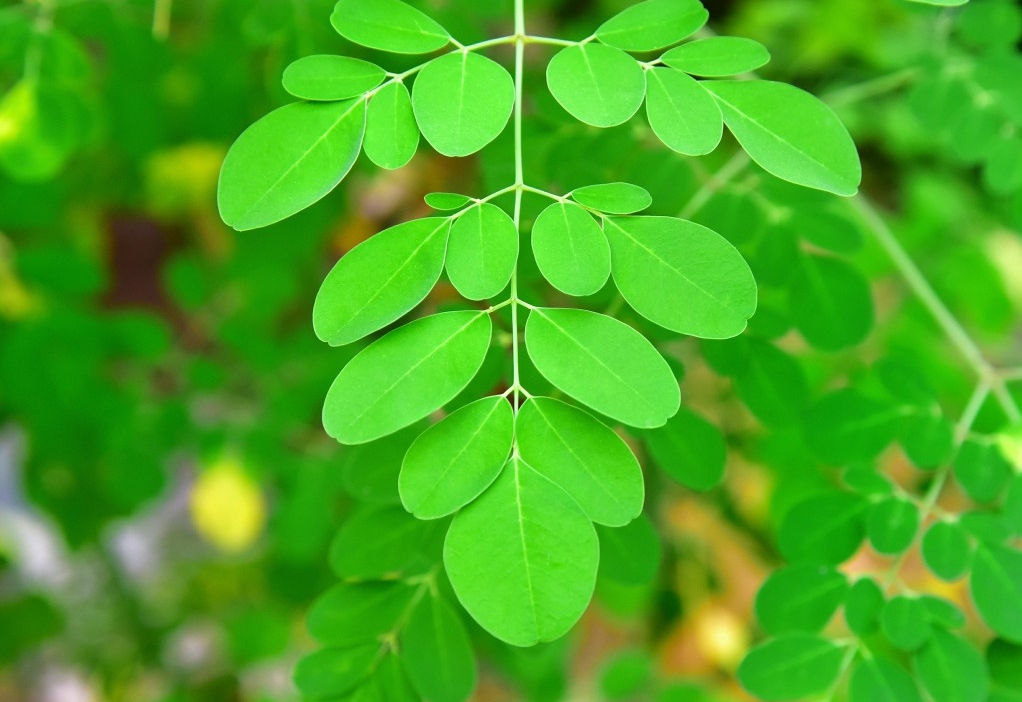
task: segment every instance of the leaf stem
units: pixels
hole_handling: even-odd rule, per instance
[[[911,67],[899,71],[834,90],[822,95],[821,99],[832,107],[838,107],[897,90],[913,82],[920,74],[919,68]]]
[[[524,0],[514,0],[515,58],[515,67],[514,80],[515,96],[513,120],[515,163],[515,179],[513,221],[517,232],[521,232],[521,216],[523,192],[525,187],[524,178],[522,135],[524,60],[524,51],[526,40]],[[518,290],[518,266],[516,261],[510,284],[510,291],[512,326],[513,405],[516,412],[519,406],[521,386],[519,361]],[[515,441],[517,452],[517,437]]]
[[[170,31],[173,0],[155,0],[153,13],[152,32],[153,37],[160,41],[165,41],[169,36]]]
[[[702,209],[712,196],[746,167],[751,160],[745,151],[740,149],[716,172],[709,177],[682,209],[678,216],[682,219],[688,219]]]
[[[948,338],[980,380],[994,394],[1008,419],[1014,423],[1022,421],[1022,412],[1006,386],[1003,377],[985,357],[981,349],[939,297],[872,204],[864,196],[860,195],[851,200],[851,204],[890,258],[912,291],[927,309]]]

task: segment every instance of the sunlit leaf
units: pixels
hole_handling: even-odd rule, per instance
[[[484,203],[470,208],[456,219],[452,228],[447,252],[446,267],[451,282],[464,297],[474,300],[480,300],[496,296],[508,283],[518,260],[519,238],[517,229],[512,219],[500,208],[490,203]]]
[[[338,0],[331,18],[331,22],[336,31],[350,41],[367,47],[395,53],[412,54],[428,53],[446,47],[451,40],[447,31],[434,20],[419,10],[399,0],[375,0],[368,2],[361,0]]]
[[[384,86],[370,99],[367,111],[367,121],[364,146],[366,156],[379,167],[392,170],[402,167],[412,160],[417,150],[419,141],[419,130],[416,124],[408,91],[402,83],[396,82]]]
[[[708,18],[708,13],[698,0],[646,0],[627,8],[601,25],[596,32],[596,37],[605,44],[628,51],[644,52],[657,50],[678,42],[694,33],[702,27]]]
[[[593,217],[580,207],[569,202],[557,202],[542,211],[535,221],[532,232],[532,246],[537,265],[545,278],[556,288],[570,295],[581,296],[594,294],[604,286],[611,273],[610,249],[602,230]]]
[[[753,71],[767,64],[770,59],[770,53],[762,44],[750,39],[739,37],[717,36],[693,41],[671,49],[661,57],[661,61],[671,67],[695,75],[709,77],[722,77],[736,75]]]
[[[386,78],[386,71],[372,63],[350,57],[320,54],[304,57],[290,64],[283,73],[283,86],[290,94],[303,99],[321,101],[341,100],[358,96],[378,86]]]
[[[310,206],[332,191],[352,167],[361,148],[366,122],[366,108],[363,99],[326,103],[296,103],[277,109],[250,126],[233,144],[224,161],[220,175],[218,195],[219,210],[223,221],[237,230],[248,230],[276,223]]]
[[[645,96],[646,82],[644,73],[636,61],[623,51],[599,44],[591,43],[565,48],[555,55],[547,66],[547,84],[555,99],[576,119],[596,127],[611,127],[624,123],[637,112]]]

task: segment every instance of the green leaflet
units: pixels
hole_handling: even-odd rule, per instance
[[[506,462],[511,451],[514,429],[514,414],[507,400],[500,397],[488,397],[476,401],[458,410],[431,427],[416,439],[405,456],[399,479],[399,487],[402,503],[406,509],[420,519],[433,519],[451,514],[476,498],[494,481]]]
[[[847,131],[830,108],[809,93],[788,84],[758,80],[754,81],[709,81],[702,83],[717,99],[723,112],[725,122],[752,159],[767,171],[778,177],[800,185],[848,196],[856,194],[861,178],[861,167],[856,149]]]
[[[773,572],[762,585],[756,596],[755,605],[756,616],[764,631],[774,635],[797,632],[816,633],[824,627],[840,606],[849,587],[845,575],[831,568],[813,565],[801,565],[784,568]]]
[[[732,375],[736,392],[752,413],[766,425],[778,427],[788,426],[801,417],[809,399],[809,388],[803,367],[797,360],[771,343],[752,338],[748,338],[747,363]]]
[[[626,526],[613,528],[596,525],[600,546],[599,578],[627,585],[648,585],[655,580],[661,563],[662,551],[660,539],[652,522],[645,514],[641,514]]]
[[[446,267],[451,282],[462,296],[472,300],[481,300],[495,296],[508,284],[517,262],[519,245],[518,232],[513,220],[500,208],[488,202],[469,208],[455,220],[451,232],[446,261]]]
[[[859,661],[854,668],[849,685],[849,702],[922,702],[922,699],[912,678],[904,669],[886,658],[875,657]]]
[[[604,699],[611,700],[635,699],[648,690],[656,674],[652,655],[646,650],[635,648],[615,653],[612,658],[603,665],[599,678],[599,687]]]
[[[708,490],[719,484],[723,478],[725,469],[726,449],[724,438],[717,427],[696,413],[684,407],[662,427],[645,432],[642,436],[651,456],[658,466],[683,485],[695,490]]]
[[[342,579],[368,580],[412,576],[427,572],[436,562],[440,555],[438,535],[442,535],[434,524],[429,524],[413,518],[399,507],[387,505],[363,508],[345,520],[330,548],[329,556],[331,569]]]
[[[927,614],[932,623],[949,628],[955,628],[963,626],[966,621],[965,613],[954,603],[943,598],[931,595],[924,594],[919,597]]]
[[[950,421],[941,414],[916,414],[907,419],[900,438],[900,442],[907,456],[915,466],[925,470],[933,469],[948,462],[951,458],[954,451],[954,430]]]
[[[408,89],[401,83],[395,82],[384,86],[370,99],[367,111],[367,121],[364,148],[367,157],[379,167],[392,170],[403,167],[413,158],[417,150],[419,141],[419,131],[415,121]]]
[[[345,453],[345,459],[341,466],[342,482],[346,491],[354,498],[364,503],[380,505],[394,505],[400,502],[398,491],[398,477],[404,455],[414,440],[426,428],[419,422],[385,437],[353,447]]]
[[[810,345],[823,350],[836,351],[853,346],[864,340],[873,325],[874,317],[871,291],[867,279],[853,267],[840,259],[824,256],[806,255],[800,257],[801,264],[797,268],[789,288],[789,304],[792,322]]]
[[[472,203],[472,198],[465,195],[454,193],[434,192],[425,195],[424,200],[428,206],[434,209],[442,211],[448,211],[459,210]]]
[[[767,702],[801,699],[823,692],[828,689],[838,675],[845,652],[843,648],[825,639],[806,634],[790,634],[764,642],[751,650],[738,668],[737,675],[743,687],[751,693]]]
[[[362,351],[345,366],[328,391],[323,411],[323,420],[327,433],[343,444],[360,444],[390,434],[427,416],[453,398],[476,375],[489,347],[492,325],[488,316],[478,312],[466,311],[439,314],[417,320],[389,333]]]
[[[680,408],[680,391],[668,364],[647,339],[632,328],[612,318],[585,310],[537,308],[529,316],[524,337],[529,356],[541,374],[559,389],[602,414],[635,427],[652,428],[663,425]]]
[[[767,49],[760,43],[750,39],[739,37],[717,36],[698,40],[673,48],[661,57],[661,61],[672,68],[691,74],[706,77],[726,77],[754,71],[770,62],[770,55]]]
[[[695,156],[711,153],[720,142],[723,134],[723,118],[720,108],[710,94],[695,80],[685,73],[671,68],[653,68],[647,72],[646,114],[651,128],[660,140],[671,149],[682,154]]]
[[[587,413],[555,399],[536,397],[528,399],[518,412],[515,428],[521,458],[532,468],[560,487],[574,499],[592,521],[609,526],[624,526],[641,513],[644,495],[643,477],[638,462],[625,442],[608,427]]]
[[[430,53],[448,45],[450,37],[447,31],[427,15],[400,0],[375,0],[368,2],[361,0],[338,0],[331,17],[331,24],[340,35],[356,44],[393,53],[410,54]]]
[[[930,639],[932,631],[927,610],[921,599],[911,596],[900,595],[893,598],[887,602],[881,613],[880,622],[883,633],[895,648],[907,652],[919,649]]]
[[[459,51],[450,53],[433,60],[424,67],[415,80],[412,91],[412,102],[415,118],[423,135],[436,151],[447,156],[466,156],[480,150],[495,139],[502,132],[510,117],[515,99],[514,85],[511,77],[501,65],[477,53]]]
[[[866,531],[872,545],[880,554],[893,555],[905,551],[912,543],[918,530],[920,522],[919,510],[915,503],[900,497],[890,497],[873,504],[868,511],[866,519]]]
[[[358,96],[378,86],[386,77],[386,71],[372,63],[351,57],[320,54],[304,57],[292,63],[285,69],[282,80],[284,88],[293,96],[308,100],[325,101],[341,100]]]
[[[427,597],[416,607],[402,632],[400,653],[406,669],[422,699],[438,702],[463,702],[471,696],[476,684],[476,668],[475,655],[467,633],[457,613],[443,600],[437,597]]]
[[[317,295],[313,310],[313,324],[317,337],[333,346],[341,346],[355,341],[394,322],[419,304],[430,292],[442,273],[451,225],[448,218],[425,218],[400,224],[377,234],[357,246],[341,258],[324,280]]]
[[[560,291],[573,296],[584,296],[596,293],[605,285],[611,273],[610,248],[599,224],[581,207],[569,202],[557,202],[544,209],[537,218],[532,229],[532,246],[537,265],[545,278]]]
[[[970,580],[972,598],[984,621],[1000,636],[1015,643],[1022,643],[1022,553],[1015,549],[994,545],[981,545],[976,552]]]
[[[411,602],[416,592],[416,588],[400,582],[373,582],[373,583],[339,584],[330,589],[314,602],[308,613],[307,624],[309,632],[316,641],[327,646],[347,647],[373,641],[392,630]]]
[[[851,557],[860,546],[864,536],[863,516],[868,503],[860,497],[844,492],[833,491],[818,495],[798,503],[788,511],[781,523],[778,535],[778,544],[782,554],[792,562],[832,565],[840,564]]]
[[[825,395],[812,405],[806,412],[805,433],[807,444],[822,460],[833,465],[840,465],[848,462],[875,458],[897,435],[900,421],[906,414],[904,408],[872,399],[851,388],[844,388]]]
[[[513,458],[493,485],[481,497],[456,515],[445,542],[444,561],[452,585],[463,606],[484,629],[503,641],[520,647],[560,638],[575,624],[589,603],[594,588],[599,555],[597,536],[589,519],[565,492],[520,460]]]
[[[691,222],[669,217],[615,217],[606,219],[605,229],[611,245],[613,278],[626,301],[643,316],[672,331],[705,338],[730,338],[742,332],[756,308],[756,285],[750,269],[741,255],[731,244],[711,230]]]
[[[972,549],[967,532],[956,522],[937,521],[924,534],[921,544],[921,550],[924,562],[934,575],[946,581],[956,580],[964,575],[969,569],[972,559]]]
[[[658,50],[680,41],[699,30],[706,22],[709,15],[698,0],[646,0],[624,10],[601,25],[595,33],[600,42],[627,51],[641,52]]]
[[[976,502],[988,502],[997,498],[1004,490],[1012,474],[1012,466],[996,444],[973,438],[964,441],[954,461],[953,468],[955,478],[967,495]]]
[[[353,696],[350,702],[420,702],[420,698],[408,679],[401,661],[395,653],[389,652],[384,657],[366,686],[361,689],[365,693]]]
[[[645,96],[646,82],[644,73],[636,61],[621,50],[599,44],[589,43],[565,48],[556,54],[547,66],[547,84],[554,97],[568,113],[580,121],[596,127],[612,127],[628,121],[638,110]]]
[[[328,648],[317,651],[303,658],[297,663],[294,674],[295,685],[306,699],[315,701],[334,699],[350,691],[358,685],[368,676],[374,665],[379,654],[380,645],[373,643],[349,649],[345,648]]]
[[[913,658],[915,674],[934,702],[985,702],[989,687],[989,675],[985,662],[979,652],[968,642],[940,628],[935,628],[929,641]]]
[[[844,611],[845,619],[852,632],[862,637],[872,634],[879,627],[879,618],[885,604],[884,595],[877,582],[868,577],[863,577],[855,582],[849,590],[844,605]]]
[[[332,191],[348,172],[358,156],[365,128],[365,103],[362,99],[327,103],[293,103],[273,111],[246,129],[230,148],[221,169],[218,190],[219,211],[224,222],[238,230],[248,230],[276,223],[310,206]]]
[[[611,214],[630,214],[644,210],[652,204],[652,197],[644,188],[630,183],[617,182],[586,186],[578,188],[571,192],[570,196],[577,202],[588,208]]]

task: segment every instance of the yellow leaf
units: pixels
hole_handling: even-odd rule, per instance
[[[258,486],[235,458],[223,458],[201,473],[193,487],[190,496],[190,509],[193,523],[197,532],[206,540],[223,551],[234,553],[243,551],[254,543],[262,532],[265,523],[266,511],[264,498]]]

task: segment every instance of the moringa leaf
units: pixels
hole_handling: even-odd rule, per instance
[[[316,641],[327,646],[348,647],[376,640],[393,629],[414,597],[416,588],[401,582],[374,582],[370,583],[345,583],[336,585],[322,595],[312,604],[307,617],[308,631]]]
[[[320,54],[304,57],[292,63],[285,69],[282,80],[284,88],[293,96],[307,100],[326,101],[341,100],[358,96],[380,85],[386,77],[386,71],[372,63],[351,57]]]
[[[635,427],[650,428],[661,426],[680,408],[680,392],[670,367],[656,349],[638,332],[618,320],[589,311],[570,309],[537,308],[529,316],[526,326],[525,339],[529,356],[541,374],[557,388],[604,415]]]
[[[451,222],[449,218],[424,218],[397,225],[380,233],[361,243],[341,258],[324,280],[317,295],[313,310],[313,325],[318,338],[334,347],[349,344],[397,320],[425,299],[439,278],[443,268]]]
[[[578,188],[571,192],[570,197],[579,203],[591,209],[613,214],[629,214],[647,209],[652,203],[652,197],[644,188],[628,183],[618,182],[586,186]]]
[[[331,192],[346,175],[354,163],[361,147],[366,121],[365,100],[349,100],[326,103],[293,103],[273,111],[246,129],[230,148],[221,169],[218,190],[219,211],[224,222],[238,230],[249,230],[276,223],[310,206]]]
[[[499,136],[509,120],[515,100],[514,84],[511,77],[503,66],[477,53],[459,51],[444,55],[428,63],[417,76],[412,89],[412,104],[416,121],[423,135],[436,151],[446,156],[467,156],[480,150]]]
[[[888,659],[880,657],[874,657],[859,662],[854,668],[849,685],[849,702],[923,702],[919,693],[914,680],[903,668]]]
[[[970,643],[938,627],[934,630],[928,643],[913,656],[914,670],[917,678],[934,702],[982,702],[987,699],[989,687],[989,673],[985,662],[981,655]]]
[[[699,30],[707,21],[709,14],[698,0],[646,0],[629,7],[605,22],[597,30],[595,35],[600,42],[627,51],[641,52],[658,50],[680,41]]]
[[[325,700],[334,699],[350,691],[368,677],[373,668],[379,653],[380,646],[374,643],[351,648],[326,648],[315,652],[299,660],[295,668],[294,677],[295,684],[305,698],[312,700]]]
[[[976,552],[970,579],[970,591],[977,608],[984,621],[1001,637],[1016,644],[1022,644],[1022,554],[1016,549],[990,544],[980,546]]]
[[[721,107],[726,124],[752,159],[771,174],[797,184],[846,196],[856,194],[861,178],[861,167],[855,145],[844,126],[830,108],[809,93],[788,84],[769,81],[707,81],[702,83],[716,98]]]
[[[967,573],[972,562],[973,551],[968,534],[958,522],[936,521],[924,534],[921,544],[921,552],[925,565],[939,578],[946,581],[956,580]]]
[[[605,128],[619,125],[629,120],[638,110],[645,96],[646,82],[644,72],[634,59],[621,50],[600,44],[591,43],[567,47],[556,54],[547,66],[547,84],[553,96],[567,112],[580,121],[593,126]]]
[[[878,553],[892,555],[905,551],[912,543],[921,523],[919,509],[914,502],[900,497],[889,497],[875,503],[870,507],[866,517],[866,529],[869,540]]]
[[[723,118],[720,108],[712,96],[695,80],[685,73],[671,68],[653,68],[647,72],[646,115],[651,128],[658,138],[667,146],[678,153],[695,156],[708,154],[714,150],[720,142],[723,134]]]
[[[743,331],[756,308],[756,285],[750,269],[741,255],[731,244],[711,230],[692,222],[668,217],[615,217],[606,219],[605,228],[611,247],[614,280],[626,301],[646,318],[670,330],[704,338],[730,338]]]
[[[457,613],[440,597],[427,597],[416,607],[401,634],[400,657],[421,699],[437,702],[464,702],[469,699],[476,685],[477,677],[475,655],[467,632]]]
[[[420,519],[433,519],[451,514],[478,497],[495,479],[505,464],[511,451],[514,429],[514,414],[507,400],[500,397],[488,397],[476,401],[456,411],[428,429],[416,439],[405,456],[399,479],[399,487],[402,503],[406,509]]]
[[[775,635],[797,632],[816,633],[823,629],[842,603],[849,587],[846,577],[831,567],[812,565],[796,565],[777,570],[770,574],[758,592],[755,601],[755,614],[765,632]]]
[[[830,641],[816,636],[804,634],[789,634],[765,642],[752,649],[746,656],[737,670],[738,680],[747,691],[767,702],[802,699],[825,692],[838,676],[845,653],[844,648]]]
[[[592,523],[567,493],[517,458],[512,458],[495,483],[478,499],[456,515],[445,542],[444,563],[457,596],[467,611],[487,632],[514,646],[529,646],[561,637],[576,623],[588,605],[594,589],[600,549]]]
[[[586,412],[551,398],[534,397],[527,400],[519,410],[516,420],[515,431],[521,458],[531,467],[559,486],[573,498],[592,521],[609,526],[622,526],[633,520],[642,510],[644,488],[642,472],[636,459],[625,442],[609,428]]]
[[[368,158],[379,167],[391,170],[398,169],[409,163],[416,153],[419,142],[419,131],[415,121],[408,89],[401,82],[394,82],[383,86],[370,100],[368,105],[364,149]]]
[[[721,77],[737,75],[753,71],[767,64],[771,58],[767,49],[761,44],[751,39],[739,37],[715,36],[690,42],[674,48],[665,53],[660,59],[663,63],[673,68],[691,74],[706,77]]]
[[[474,376],[483,362],[490,343],[492,325],[488,316],[480,312],[461,311],[439,314],[417,320],[389,333],[363,350],[346,365],[329,388],[323,410],[323,420],[327,433],[343,444],[360,444],[390,434],[427,416],[451,400]]]
[[[544,209],[537,218],[532,229],[532,246],[536,263],[544,277],[558,290],[572,296],[584,296],[596,293],[606,284],[611,272],[610,248],[599,224],[582,208],[570,202],[557,202]]]
[[[482,300],[495,296],[508,284],[517,263],[519,244],[518,231],[513,220],[499,207],[490,203],[482,203],[469,208],[455,219],[451,232],[446,261],[446,269],[451,282],[461,295],[471,300]]]
[[[419,10],[399,0],[338,0],[331,17],[331,24],[340,35],[352,42],[371,48],[394,53],[409,54],[429,53],[445,47],[450,43],[450,35],[441,25]]]
[[[683,407],[665,426],[642,433],[642,438],[656,464],[681,484],[694,490],[708,491],[719,484],[724,477],[726,454],[725,440],[717,427],[696,413]]]

